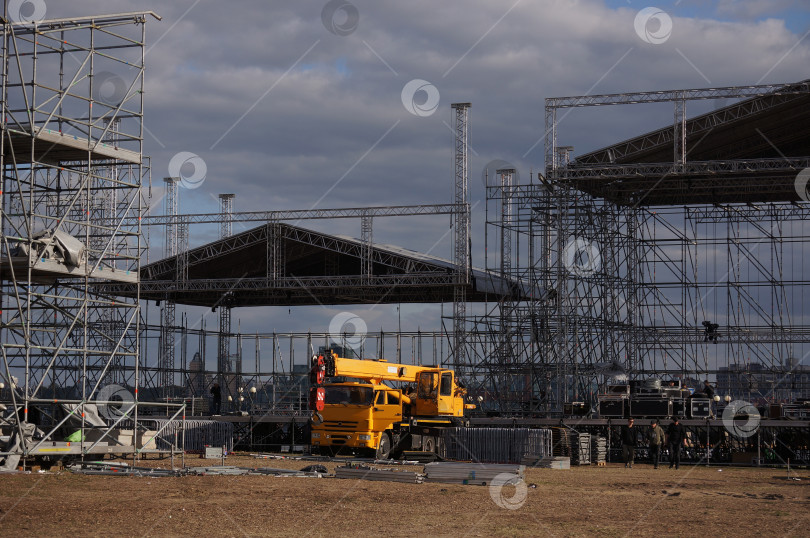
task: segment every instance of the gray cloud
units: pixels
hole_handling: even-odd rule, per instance
[[[718,0],[717,14],[752,19],[765,15],[770,16],[774,16],[789,9],[796,7],[797,2],[790,0]]]
[[[149,21],[146,87],[147,135],[145,152],[152,156],[154,181],[167,174],[168,161],[179,151],[195,152],[206,161],[209,176],[199,189],[180,192],[183,211],[216,211],[215,193],[236,192],[236,210],[308,208],[332,188],[319,207],[449,202],[452,197],[452,143],[450,102],[471,101],[471,178],[472,201],[483,197],[479,171],[493,158],[513,162],[527,179],[529,170],[542,170],[543,143],[528,151],[543,135],[543,99],[551,96],[755,83],[768,72],[765,83],[806,79],[810,46],[777,19],[749,23],[748,18],[768,14],[761,2],[721,2],[717,11],[740,19],[730,22],[682,17],[672,9],[673,36],[660,46],[643,42],[633,31],[634,8],[611,9],[599,1],[523,1],[504,17],[514,2],[469,1],[355,2],[360,15],[358,29],[344,37],[328,32],[320,19],[325,0],[288,3],[260,1],[218,2],[210,0],[165,2],[112,0],[102,5],[105,12],[153,9],[165,17],[162,22]],[[578,154],[671,121],[671,109],[652,107],[649,114],[637,108],[572,114],[562,122],[559,142],[574,145]],[[426,251],[447,231],[447,223],[416,220],[394,224],[379,220],[375,239]],[[432,82],[441,93],[438,112],[425,118],[407,113],[399,97],[404,84],[417,77]],[[83,0],[58,5],[50,0],[48,17],[85,15],[100,12],[99,3]],[[475,258],[481,261],[483,208],[480,204],[473,217]],[[289,316],[278,312],[244,313],[258,327]],[[314,309],[308,326],[325,329],[333,310]],[[438,320],[438,307],[408,307],[433,316],[406,318]],[[373,320],[392,328],[392,307],[379,307],[386,313]],[[345,233],[359,236],[359,223],[336,225]],[[449,236],[433,252],[449,258]],[[193,244],[209,239],[214,232],[192,232]],[[766,9],[782,10],[782,2],[769,2]]]

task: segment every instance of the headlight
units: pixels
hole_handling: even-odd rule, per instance
[[[311,437],[314,438],[320,438],[321,436],[320,432],[312,432]]]
[[[370,441],[372,437],[371,435],[361,434],[358,437],[359,440],[364,441]]]

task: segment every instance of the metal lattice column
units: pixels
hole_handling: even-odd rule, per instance
[[[501,254],[500,267],[502,276],[505,278],[509,276],[512,270],[512,197],[511,193],[515,169],[498,169],[495,174],[500,178],[500,183],[503,191],[501,203]]]
[[[364,215],[361,219],[361,231],[362,253],[362,275],[366,280],[370,279],[373,273],[373,217],[369,215]]]
[[[176,305],[175,301],[165,300],[161,312],[161,332],[159,364],[159,384],[162,389],[164,397],[170,396],[174,382],[176,331]],[[164,215],[177,215],[179,211],[179,178],[167,176],[164,180],[165,189],[164,204]],[[165,233],[164,258],[171,258],[179,253],[179,236],[178,232],[179,224],[171,222],[166,224]],[[179,278],[179,274],[175,274],[175,279]]]
[[[276,283],[285,277],[284,242],[284,226],[278,222],[271,221],[266,226],[266,271],[267,277],[271,282]]]
[[[686,160],[686,101],[683,99],[676,99],[674,102],[674,131],[673,135],[674,147],[674,157],[673,161],[677,169],[683,170]]]
[[[235,197],[235,194],[229,193],[224,193],[218,195],[220,202],[220,214],[221,218],[220,223],[220,238],[225,238],[232,235],[232,227],[233,201]]]
[[[234,401],[238,397],[236,390],[239,380],[234,380],[233,369],[230,360],[231,326],[231,309],[227,292],[219,306],[219,325],[217,371],[219,382],[227,397],[230,396]],[[225,238],[232,235],[232,225],[233,201],[236,195],[232,193],[223,193],[218,195],[220,202],[220,238]]]
[[[457,281],[454,291],[453,318],[453,346],[454,362],[458,375],[463,375],[467,360],[465,345],[466,299],[466,287],[470,278],[470,208],[468,194],[468,123],[470,103],[455,103],[451,105],[455,113],[454,122],[455,142],[454,191],[457,210],[454,216],[454,224],[455,228],[453,250],[454,262],[456,269]]]

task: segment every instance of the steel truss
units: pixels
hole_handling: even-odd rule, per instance
[[[361,208],[343,208],[246,212],[235,212],[231,214],[230,222],[272,222],[345,218],[371,218],[375,217],[453,214],[463,208],[458,208],[456,204],[429,204],[425,205],[393,206],[381,206]],[[222,223],[222,213],[201,213],[199,214],[160,215],[145,215],[142,219],[142,226],[164,226],[171,223],[201,224],[210,223]]]
[[[581,107],[648,103],[661,102],[676,102],[682,100],[710,100],[722,98],[743,98],[759,96],[766,94],[785,95],[805,93],[810,92],[810,81],[788,84],[776,84],[689,89],[671,90],[644,92],[634,92],[615,94],[597,94],[593,95],[546,98],[546,112],[552,112],[558,109]]]

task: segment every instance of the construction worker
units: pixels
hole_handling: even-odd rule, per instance
[[[704,382],[704,386],[703,391],[708,399],[713,399],[715,393],[708,379],[707,378]]]
[[[680,454],[681,446],[686,443],[686,435],[685,428],[679,423],[679,417],[675,416],[673,421],[669,426],[667,430],[667,440],[670,452],[670,470],[674,465],[676,470],[679,469],[680,461]]]
[[[655,469],[658,469],[661,451],[665,441],[665,433],[663,429],[660,425],[658,419],[653,419],[649,436],[650,455]]]
[[[220,415],[221,411],[221,391],[219,383],[215,382],[210,390],[212,396],[213,404],[213,415]]]
[[[629,418],[627,426],[622,427],[621,435],[623,451],[623,455],[625,463],[625,468],[632,468],[634,460],[636,445],[637,447],[637,431],[634,427],[634,418]]]

